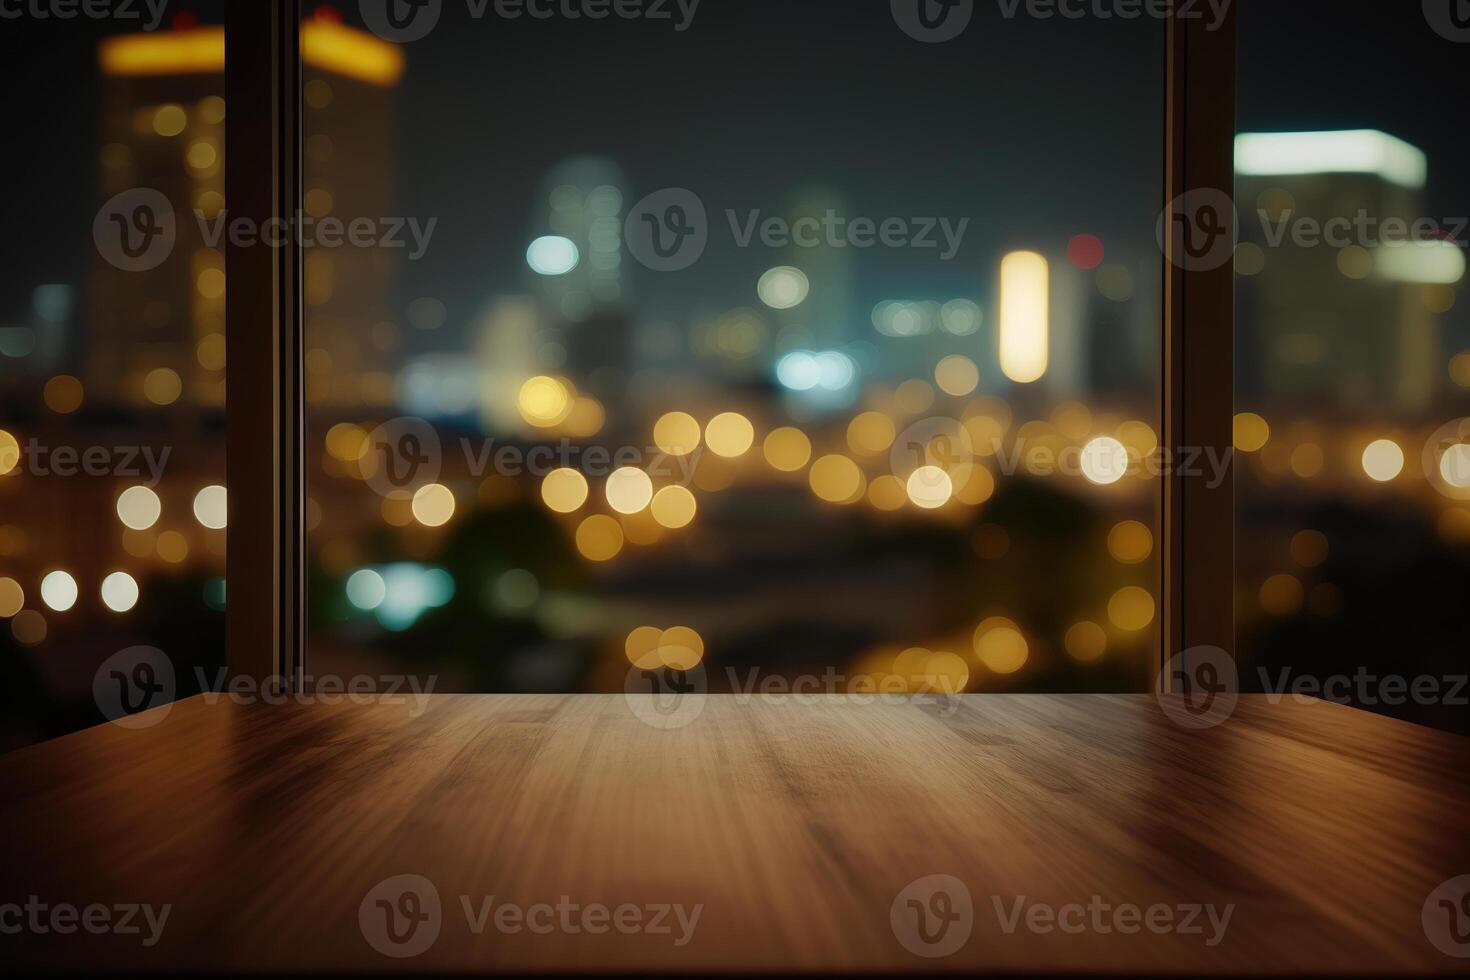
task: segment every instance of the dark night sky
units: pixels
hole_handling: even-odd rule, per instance
[[[403,276],[405,298],[431,292],[449,302],[453,319],[464,322],[486,295],[518,289],[534,190],[552,164],[576,153],[601,152],[621,162],[634,194],[674,184],[700,191],[712,209],[780,209],[798,187],[838,189],[855,215],[967,215],[975,224],[956,263],[876,249],[860,258],[859,278],[891,294],[907,284],[944,293],[983,295],[996,252],[1019,244],[1058,248],[1073,231],[1092,230],[1129,251],[1149,246],[1157,195],[1162,31],[1157,23],[1003,19],[995,2],[981,1],[969,32],[949,45],[919,45],[896,32],[885,1],[704,0],[690,32],[678,35],[669,24],[470,21],[461,0],[447,0],[439,30],[411,46],[398,117],[401,213],[442,217],[430,257]],[[1470,147],[1459,117],[1466,49],[1430,32],[1416,3],[1252,0],[1242,9],[1240,126],[1250,130],[1378,127],[1422,147],[1430,157],[1429,210],[1444,217],[1470,212],[1470,176],[1459,162]],[[0,321],[21,319],[38,282],[85,282],[96,193],[97,87],[94,44],[113,24],[0,21],[0,71],[8,98],[0,101],[10,232],[0,244]],[[749,279],[770,256],[714,252],[696,268],[706,277]],[[726,286],[692,275],[660,289],[702,295]],[[172,4],[217,21],[218,1]]]

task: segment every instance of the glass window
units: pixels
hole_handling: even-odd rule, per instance
[[[700,670],[711,691],[814,675],[824,691],[869,684],[912,690],[1147,690],[1158,648],[1158,413],[1162,259],[1154,235],[1162,188],[1164,23],[1156,19],[1040,20],[984,8],[934,23],[902,4],[797,4],[746,0],[574,19],[561,4],[513,18],[446,5],[407,10],[313,8],[302,28],[306,67],[306,211],[320,232],[306,259],[312,674],[433,673],[441,691],[619,691],[641,667]]]
[[[1464,675],[1463,586],[1470,568],[1470,398],[1470,329],[1463,292],[1470,181],[1463,166],[1466,138],[1436,94],[1457,87],[1464,35],[1414,4],[1353,8],[1314,0],[1291,4],[1250,4],[1240,14],[1240,107],[1235,180],[1242,231],[1235,264],[1237,276],[1238,625],[1245,690],[1308,693],[1463,730],[1464,710],[1453,706],[1454,675]],[[1372,69],[1336,72],[1339,53],[1372,40]]]
[[[210,233],[224,209],[224,4],[195,2],[185,14],[133,4],[79,9],[63,20],[34,4],[4,22],[11,53],[0,69],[10,95],[0,106],[12,190],[0,250],[0,651],[9,665],[0,746],[17,746],[190,693],[223,664],[225,517],[223,433],[225,342],[223,243]]]

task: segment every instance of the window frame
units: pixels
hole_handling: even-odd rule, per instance
[[[302,253],[294,240],[276,249],[227,245],[227,482],[229,487],[227,661],[231,672],[301,692],[307,681],[305,619],[305,442]],[[302,211],[302,67],[299,44],[301,0],[230,0],[226,15],[226,191],[231,213],[256,219],[285,219]],[[1234,292],[1232,263],[1215,270],[1189,269],[1172,254],[1177,240],[1166,234],[1164,244],[1161,445],[1172,449],[1226,453],[1232,462]],[[1234,465],[1217,488],[1172,468],[1162,477],[1160,581],[1162,640],[1154,666],[1157,689],[1172,690],[1179,673],[1162,669],[1174,657],[1201,646],[1221,648],[1234,657]],[[1165,163],[1161,216],[1172,229],[1186,190],[1216,188],[1232,198],[1236,91],[1236,11],[1233,3],[1213,31],[1199,17],[1187,16],[1188,0],[1171,0],[1166,32]]]

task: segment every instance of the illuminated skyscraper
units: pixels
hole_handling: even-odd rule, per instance
[[[1442,373],[1438,319],[1426,302],[1426,287],[1456,281],[1463,273],[1463,259],[1444,253],[1459,265],[1441,273],[1419,259],[1418,246],[1402,244],[1421,212],[1427,164],[1421,150],[1373,130],[1317,133],[1241,134],[1236,145],[1237,195],[1242,241],[1249,248],[1236,262],[1242,278],[1239,318],[1239,390],[1249,399],[1309,399],[1322,408],[1351,414],[1369,406],[1408,418],[1432,406]],[[1401,230],[1387,235],[1389,220],[1401,222]],[[1399,250],[1383,247],[1388,238],[1397,238]],[[1298,240],[1300,230],[1313,237]]]
[[[230,216],[225,198],[224,28],[195,27],[171,32],[123,35],[105,40],[98,49],[104,84],[100,173],[102,201],[140,187],[159,192],[173,211],[177,239],[167,257],[150,269],[128,272],[98,257],[93,280],[88,392],[105,404],[222,406],[224,401],[225,253]],[[302,23],[306,111],[305,211],[308,218],[386,218],[391,212],[393,90],[404,69],[399,48],[329,19],[316,18]],[[392,385],[385,366],[397,339],[386,300],[401,251],[345,246],[309,249],[306,258],[307,346],[332,355],[309,357],[308,398],[315,404],[376,404],[391,401]]]

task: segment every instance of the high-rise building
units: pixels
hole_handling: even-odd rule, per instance
[[[1351,415],[1366,408],[1408,419],[1432,406],[1442,376],[1438,318],[1424,302],[1422,263],[1400,261],[1393,248],[1418,248],[1405,242],[1421,214],[1427,163],[1421,150],[1377,131],[1241,134],[1236,145],[1236,190],[1243,247],[1252,250],[1239,259],[1238,388],[1242,396],[1260,403],[1309,400],[1321,410]]]
[[[231,217],[225,197],[225,29],[215,26],[111,37],[100,44],[99,59],[104,79],[100,173],[102,201],[140,187],[160,192],[173,211],[177,238],[166,259],[147,271],[125,271],[98,257],[93,276],[87,389],[93,398],[117,405],[224,405],[225,249]],[[403,55],[396,45],[319,16],[302,23],[306,113],[305,218],[387,218],[391,213],[393,91],[403,71]],[[306,257],[307,349],[328,353],[309,358],[308,396],[314,404],[367,405],[391,401],[392,383],[386,365],[397,338],[387,300],[399,252],[348,246],[309,248]]]

